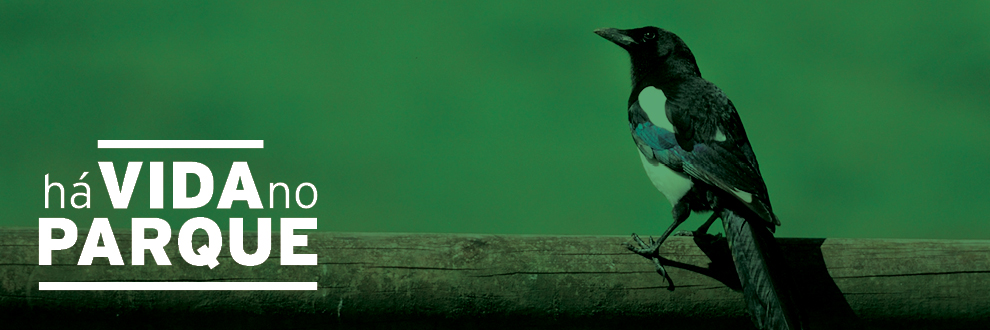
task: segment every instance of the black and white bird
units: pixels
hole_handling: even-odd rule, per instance
[[[799,326],[784,279],[784,266],[772,232],[780,223],[772,210],[766,186],[761,175],[757,161],[737,111],[726,95],[712,83],[702,78],[694,56],[682,39],[667,30],[654,27],[623,30],[610,28],[597,29],[595,33],[625,49],[630,55],[632,66],[632,91],[628,100],[629,128],[648,176],[656,187],[672,204],[673,222],[658,239],[645,242],[633,234],[639,246],[627,245],[631,250],[654,260],[659,273],[671,281],[656,255],[659,247],[692,212],[715,211],[697,232],[703,235],[716,219],[721,218],[753,320],[762,329],[794,329]]]

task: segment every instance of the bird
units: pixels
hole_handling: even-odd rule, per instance
[[[693,234],[705,234],[715,220],[721,218],[752,319],[759,329],[799,329],[801,325],[787,280],[787,269],[773,235],[780,222],[772,209],[767,188],[761,174],[757,160],[737,110],[725,93],[714,84],[702,78],[695,56],[682,39],[672,32],[653,26],[631,29],[601,28],[593,32],[621,47],[628,53],[631,63],[632,89],[627,105],[629,129],[649,179],[671,204],[673,222],[657,240],[644,241],[636,234],[631,235],[638,246],[626,243],[627,248],[654,261],[657,270],[672,287],[671,279],[657,257],[659,247],[691,213],[713,211],[712,215]]]

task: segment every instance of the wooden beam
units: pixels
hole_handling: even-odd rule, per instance
[[[660,250],[674,284],[672,289],[657,275],[651,262],[626,250],[621,244],[628,236],[560,236],[309,232],[309,246],[296,248],[295,253],[316,253],[319,257],[317,266],[280,266],[278,234],[273,235],[271,258],[257,267],[240,266],[231,259],[226,231],[219,266],[213,269],[188,265],[180,256],[174,236],[165,249],[173,266],[130,266],[130,230],[114,231],[126,265],[110,266],[106,258],[96,258],[93,266],[76,266],[87,231],[81,231],[75,247],[52,253],[53,266],[38,266],[38,229],[0,227],[0,314],[45,323],[79,320],[95,327],[126,325],[153,319],[160,324],[234,325],[267,327],[289,325],[376,328],[386,324],[406,328],[442,326],[507,327],[516,324],[577,327],[630,326],[668,327],[678,324],[695,328],[751,327],[724,239],[673,237]],[[935,326],[990,328],[990,241],[842,239],[789,239],[779,239],[794,275],[805,320],[824,328],[859,324],[895,328],[915,328]],[[59,281],[310,281],[319,283],[316,291],[40,291],[37,283]],[[245,234],[246,251],[255,252],[257,239],[255,232]],[[207,243],[205,236],[194,237],[194,247]],[[145,264],[155,264],[151,254],[146,252]]]

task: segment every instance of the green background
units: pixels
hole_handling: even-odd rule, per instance
[[[318,217],[320,231],[451,232],[514,234],[601,234],[658,233],[670,223],[670,205],[648,181],[628,132],[625,106],[629,91],[629,59],[621,49],[592,33],[595,28],[657,25],[679,34],[694,51],[704,77],[721,87],[737,106],[755,150],[776,211],[783,223],[779,236],[986,239],[990,233],[990,170],[990,2],[829,2],[820,3],[540,1],[358,3],[330,1],[273,3],[168,1],[154,3],[2,1],[0,13],[0,226],[37,226],[38,217],[69,217],[85,228],[94,217],[109,217],[114,227],[126,228],[131,217],[161,217],[173,223],[173,234],[186,219],[206,215],[224,226],[228,217]],[[216,192],[209,206],[195,210],[148,210],[148,164],[144,166],[129,209],[112,210],[96,162],[114,161],[121,176],[126,161],[199,161],[214,172]],[[312,183],[320,190],[315,208],[250,210],[240,201],[229,211],[214,208],[232,161],[248,161],[267,207],[267,182]],[[264,150],[97,150],[97,139],[264,139]],[[92,209],[44,209],[44,174],[67,186],[67,197],[83,171],[93,191]],[[166,165],[166,206],[170,206],[170,165]],[[682,229],[694,229],[705,217],[697,214]]]

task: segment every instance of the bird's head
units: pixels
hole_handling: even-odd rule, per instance
[[[642,28],[623,30],[612,28],[601,28],[594,31],[598,35],[620,46],[628,52],[632,60],[634,80],[666,80],[680,77],[693,76],[700,77],[701,75],[693,55],[682,39],[673,33],[657,27],[648,26]]]

